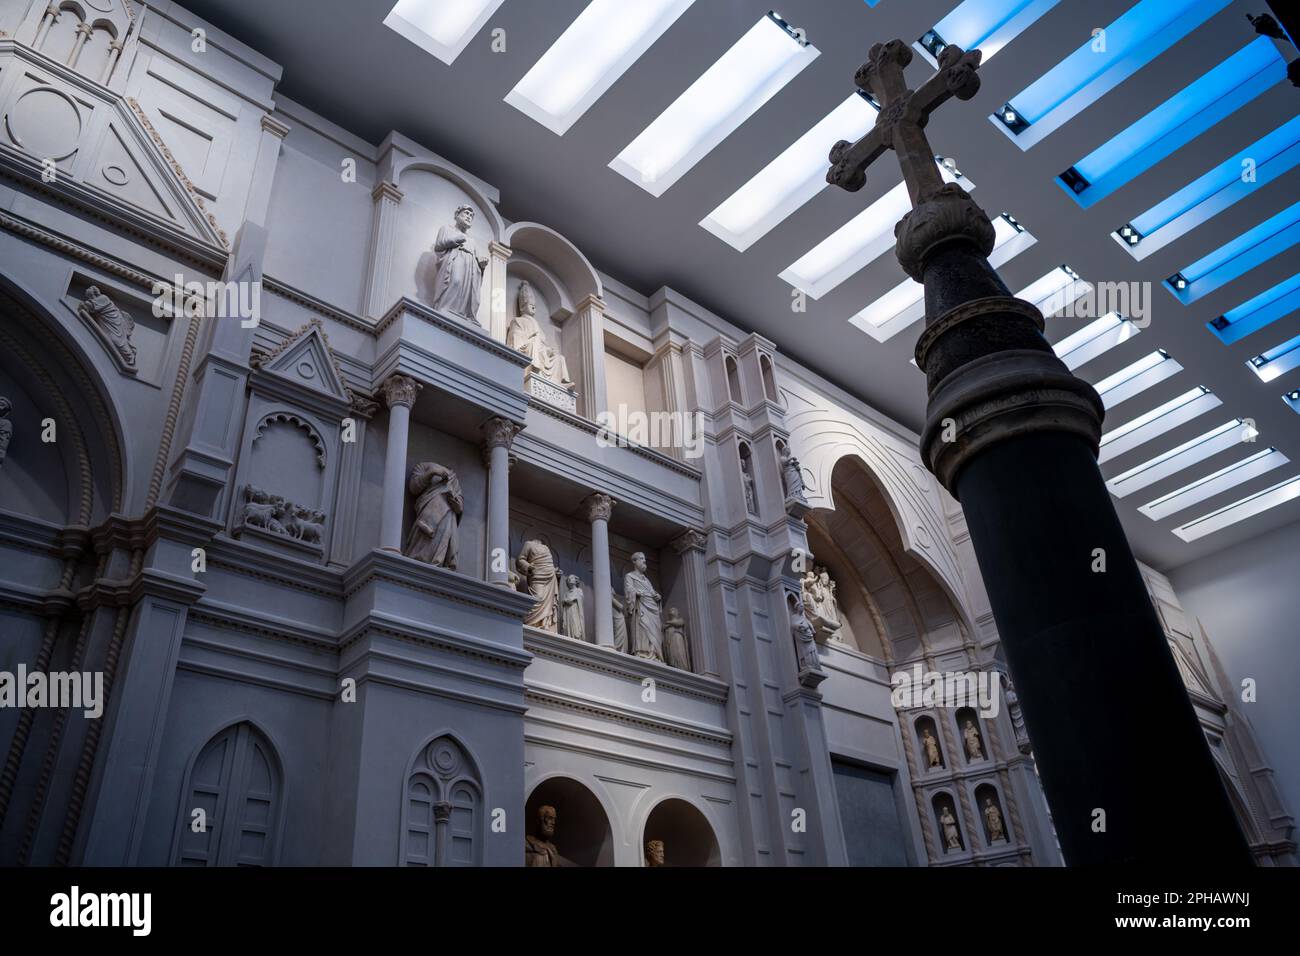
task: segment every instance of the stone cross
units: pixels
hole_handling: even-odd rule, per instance
[[[916,91],[907,88],[904,73],[913,56],[911,49],[899,39],[872,46],[867,60],[855,74],[855,85],[874,98],[880,108],[874,128],[854,144],[838,141],[830,151],[832,167],[827,174],[827,182],[855,192],[865,185],[865,170],[888,149],[896,151],[913,207],[918,206],[936,194],[944,184],[935,166],[934,154],[923,131],[932,112],[954,95],[962,101],[971,99],[981,87],[977,72],[982,56],[980,50],[966,52],[951,44],[939,54],[939,69]]]

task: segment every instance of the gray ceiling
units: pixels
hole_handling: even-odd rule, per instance
[[[765,12],[774,0],[700,0],[561,138],[502,101],[510,89],[586,5],[587,0],[507,0],[450,68],[381,24],[394,0],[187,0],[187,7],[284,66],[282,93],[375,143],[397,129],[498,186],[507,218],[545,222],[573,240],[599,268],[646,294],[667,284],[735,323],[771,338],[781,349],[913,429],[920,429],[925,407],[924,377],[908,362],[919,325],[880,345],[847,323],[849,317],[903,279],[892,253],[882,256],[798,315],[790,310],[791,289],[777,275],[900,179],[893,157],[885,157],[856,196],[829,187],[741,255],[697,225],[705,215],[851,92],[853,74],[872,43],[896,37],[912,42],[947,13],[958,0],[883,0],[873,9],[860,0],[782,0],[778,11],[822,52],[819,58],[657,200],[606,164]],[[970,103],[949,102],[928,128],[935,152],[953,157],[977,187],[972,196],[990,213],[1011,212],[1039,241],[1000,270],[1013,292],[1064,262],[1090,282],[1151,281],[1154,306],[1151,327],[1078,371],[1094,382],[1161,346],[1186,370],[1120,406],[1114,420],[1124,421],[1202,383],[1223,399],[1223,406],[1105,466],[1108,477],[1236,416],[1255,419],[1262,445],[1277,445],[1293,462],[1159,524],[1135,512],[1136,506],[1245,456],[1235,448],[1116,504],[1140,557],[1166,570],[1300,517],[1300,499],[1187,545],[1167,529],[1300,472],[1300,420],[1279,398],[1300,381],[1300,370],[1264,386],[1245,368],[1246,358],[1300,333],[1300,314],[1293,314],[1227,348],[1205,329],[1206,321],[1297,271],[1294,249],[1186,308],[1158,286],[1160,280],[1295,200],[1300,171],[1295,169],[1139,264],[1109,238],[1109,232],[1300,110],[1300,91],[1280,83],[1188,146],[1088,210],[1079,210],[1052,178],[1255,36],[1244,16],[1265,6],[1239,0],[1026,154],[990,124],[986,116],[1132,5],[1133,0],[1064,0],[981,68],[982,90]],[[1048,336],[1053,342],[1086,323],[1082,319],[1049,319]],[[496,26],[506,30],[507,52],[492,53],[489,34]],[[918,56],[908,71],[914,86],[929,68]]]

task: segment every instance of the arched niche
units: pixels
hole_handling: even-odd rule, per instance
[[[521,222],[510,226],[505,232],[503,242],[511,248],[513,257],[526,257],[544,265],[556,278],[558,282],[567,292],[572,302],[580,302],[588,296],[603,297],[603,284],[599,275],[586,257],[567,239],[549,227],[533,222]]]
[[[922,715],[915,720],[914,729],[917,745],[917,751],[921,771],[926,772],[942,770],[947,766],[942,736],[934,719],[928,715]],[[931,763],[933,758],[937,758],[937,766]],[[929,745],[932,739],[933,746]]]
[[[526,832],[536,837],[538,808],[549,805],[555,809],[557,822],[553,841],[559,854],[574,864],[585,867],[612,867],[614,863],[614,842],[609,820],[599,800],[591,790],[572,778],[558,776],[546,779],[537,785],[529,796],[525,806]]]
[[[760,373],[766,399],[774,402],[779,402],[779,397],[773,363],[770,357],[764,353],[759,356]]]
[[[982,763],[990,758],[987,737],[978,713],[972,706],[958,708],[954,714],[958,738],[961,742],[962,755],[966,763]]]
[[[982,783],[975,788],[976,811],[983,833],[985,845],[991,847],[1004,846],[1009,842],[1007,814],[997,787],[990,783]],[[1001,833],[996,832],[993,828],[994,819],[1001,825]],[[990,812],[990,806],[996,812]]]
[[[662,841],[664,848],[664,865],[670,867],[721,867],[721,852],[713,829],[702,812],[686,800],[678,798],[669,798],[658,803],[648,815],[643,831],[640,849],[644,860],[648,843],[653,840]]]
[[[735,358],[729,354],[725,356],[724,362],[729,400],[741,404],[743,395],[738,365]]]
[[[964,831],[958,808],[952,795],[946,791],[939,791],[932,796],[931,801],[935,828],[939,838],[938,844],[942,852],[947,854],[958,853],[967,849],[967,835]]]

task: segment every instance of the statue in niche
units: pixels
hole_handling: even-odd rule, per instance
[[[943,806],[938,820],[942,826],[947,850],[960,850],[962,846],[957,822],[949,807]]]
[[[1000,840],[1006,841],[1006,837],[1003,824],[1001,812],[990,795],[985,800],[983,812],[988,830],[990,843]]]
[[[585,641],[585,625],[581,582],[576,574],[569,574],[565,580],[565,586],[561,600],[562,607],[560,623],[562,635],[573,639]]]
[[[690,661],[688,648],[684,632],[686,622],[676,607],[671,607],[664,620],[663,647],[665,661],[669,666],[686,671],[690,671]]]
[[[650,867],[657,868],[665,866],[665,846],[662,840],[655,839],[647,841],[645,848],[645,866]]]
[[[810,620],[822,637],[837,637],[842,624],[839,614],[835,583],[824,566],[817,566],[805,573],[801,583],[804,603]]]
[[[537,810],[537,835],[526,835],[525,858],[525,867],[572,867],[577,865],[560,855],[553,841],[557,827],[557,814],[554,806],[544,805]]]
[[[278,534],[288,534],[287,529],[280,519],[285,517],[286,503],[284,497],[273,495],[258,487],[247,485],[244,490],[246,503],[243,510],[242,524]]]
[[[613,593],[612,599],[613,637],[615,649],[623,653],[628,653],[628,635],[625,605],[619,594]]]
[[[929,769],[938,768],[942,766],[942,761],[941,754],[938,742],[928,726],[922,729],[922,744],[926,757]]]
[[[650,660],[663,661],[662,638],[662,614],[661,595],[655,589],[646,575],[647,563],[644,553],[637,552],[632,555],[633,570],[624,575],[624,601],[632,653],[636,656]]]
[[[565,356],[548,343],[536,318],[536,295],[530,283],[523,281],[519,287],[517,297],[516,316],[510,323],[507,334],[507,345],[525,354],[531,360],[528,370],[566,389],[574,388],[575,384],[570,377]]]
[[[413,523],[404,552],[408,556],[430,564],[455,570],[457,564],[459,520],[463,512],[464,500],[459,479],[453,470],[433,462],[423,462],[414,466],[408,480],[408,492],[416,498]]]
[[[785,500],[802,500],[805,496],[805,488],[800,463],[791,453],[788,446],[782,446],[780,453],[780,464]]]
[[[14,432],[14,424],[8,417],[12,407],[12,403],[10,399],[4,396],[0,396],[0,466],[4,461]]]
[[[1012,725],[1018,751],[1028,754],[1031,750],[1030,743],[1022,712],[1019,704],[1018,697],[1007,675],[1003,673],[1002,678],[1005,689],[1005,698],[1008,715]]]
[[[432,304],[433,308],[457,315],[476,323],[480,300],[482,281],[489,261],[476,241],[468,235],[475,217],[474,208],[467,204],[461,204],[455,211],[453,224],[439,227],[433,248],[436,255],[435,289]]]
[[[962,730],[962,734],[968,759],[973,761],[985,759],[979,732],[973,721],[967,717]]]
[[[758,514],[756,499],[755,481],[752,471],[752,464],[749,455],[740,455],[740,462],[742,481],[747,509],[750,514]]]
[[[119,308],[95,286],[90,286],[86,289],[83,301],[78,305],[77,312],[106,336],[122,361],[130,369],[135,371],[137,351],[131,340],[134,329],[134,322],[130,315]]]
[[[800,673],[821,671],[820,662],[814,628],[806,614],[802,605],[796,605],[792,619],[792,632],[795,644],[797,663]]]
[[[524,621],[526,625],[554,633],[558,633],[559,603],[559,575],[551,550],[539,540],[529,540],[524,543],[516,562],[526,593],[531,594],[535,601],[534,607]]]

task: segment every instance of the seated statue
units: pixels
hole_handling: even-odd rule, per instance
[[[575,384],[570,377],[565,357],[548,343],[536,318],[536,296],[531,284],[526,281],[519,286],[517,298],[517,315],[510,323],[507,334],[507,345],[525,354],[530,360],[529,371],[567,389],[573,388]]]

